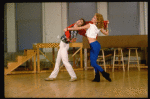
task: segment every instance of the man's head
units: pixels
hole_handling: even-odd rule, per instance
[[[76,24],[79,26],[81,26],[85,25],[85,20],[82,18],[77,21],[76,20]]]

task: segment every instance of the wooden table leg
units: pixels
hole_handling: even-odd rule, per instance
[[[75,62],[75,55],[73,58],[73,67],[76,67]],[[73,47],[73,53],[75,53],[75,47]]]
[[[34,73],[36,73],[36,53],[34,56]]]
[[[84,48],[84,69],[87,70],[87,48]]]
[[[83,68],[83,64],[82,57],[82,48],[81,46],[80,53],[80,64],[81,68]]]
[[[53,60],[53,64],[54,62],[55,63],[55,50],[53,46],[52,51],[53,56],[52,54]],[[55,64],[53,66],[54,68]]]
[[[118,55],[121,55],[121,48],[118,48]],[[122,57],[118,56],[118,60],[121,60],[121,58]],[[119,66],[121,63],[121,61],[118,61]]]
[[[37,63],[38,69],[38,73],[40,73],[40,59],[39,52],[39,48],[37,48]]]
[[[145,47],[145,54],[146,66],[148,66],[148,54],[147,47]]]
[[[33,69],[32,58],[30,59],[29,70],[32,70]]]

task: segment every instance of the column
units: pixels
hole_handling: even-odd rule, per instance
[[[6,3],[7,7],[6,5],[7,10],[6,13],[7,17],[6,21],[7,19],[6,23],[7,21],[7,26],[6,24],[7,28],[7,52],[16,52],[16,37],[15,22],[15,3]]]

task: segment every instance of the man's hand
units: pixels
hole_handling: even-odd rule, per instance
[[[64,31],[65,33],[67,30],[67,28],[65,28]]]
[[[73,38],[70,42],[76,42],[77,38]]]
[[[70,41],[69,37],[68,39],[67,37],[67,41]]]

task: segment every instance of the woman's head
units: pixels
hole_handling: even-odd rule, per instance
[[[91,21],[94,23],[96,23],[96,25],[100,30],[100,28],[104,28],[104,23],[103,25],[104,18],[103,20],[103,15],[99,14],[100,13],[95,13],[95,14]]]
[[[85,25],[85,21],[82,17],[81,19],[80,19],[75,23],[79,26],[81,26]]]

